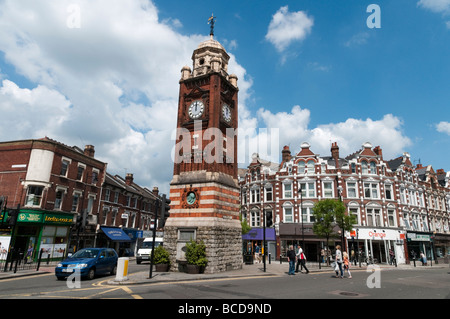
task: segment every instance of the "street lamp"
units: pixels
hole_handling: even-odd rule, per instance
[[[347,251],[344,239],[344,229],[341,229],[341,238],[343,249],[343,251]],[[337,189],[338,191],[339,201],[343,202],[342,198],[342,194],[343,188],[342,186],[338,186]],[[343,223],[343,216],[342,218],[342,225]]]
[[[302,249],[304,249],[304,232],[303,215],[303,208],[302,201],[303,203],[302,192],[302,188],[300,183],[300,187],[298,191],[298,192],[300,195],[300,216],[301,220],[302,236]]]

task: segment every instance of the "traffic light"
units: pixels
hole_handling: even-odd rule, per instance
[[[162,197],[161,211],[160,218],[159,226],[160,228],[164,227],[166,219],[169,217],[170,213],[169,214],[171,200],[166,198],[166,194],[163,194]]]
[[[81,215],[77,215],[76,220],[76,229],[77,229],[81,228],[82,222],[82,217]]]
[[[272,211],[267,211],[266,214],[266,227],[272,227],[273,223],[273,215]]]
[[[76,222],[76,229],[83,230],[84,230],[85,227],[87,223],[87,217],[86,210],[83,210],[83,213],[77,215]]]
[[[15,226],[17,222],[17,219],[19,214],[19,210],[17,209],[9,209],[8,212],[7,224],[10,226]]]
[[[6,213],[6,198],[4,196],[0,196],[0,223],[2,223],[3,224]]]

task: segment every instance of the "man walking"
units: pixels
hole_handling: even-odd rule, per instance
[[[289,264],[289,270],[288,274],[291,275],[295,275],[295,266],[296,256],[293,245],[291,245],[290,244],[289,249],[287,253],[287,256]]]

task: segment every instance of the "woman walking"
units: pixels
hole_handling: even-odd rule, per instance
[[[352,278],[349,268],[350,263],[349,260],[347,252],[343,252],[344,272],[346,268],[347,272],[348,272],[348,278]]]

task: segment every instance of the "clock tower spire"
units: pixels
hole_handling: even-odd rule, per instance
[[[192,55],[192,70],[187,65],[181,69],[177,123],[177,137],[175,149],[173,178],[170,187],[171,213],[165,225],[165,245],[171,252],[172,269],[178,269],[178,262],[185,260],[185,245],[191,238],[205,243],[208,262],[205,272],[213,273],[242,267],[242,249],[241,226],[239,218],[239,188],[237,178],[237,153],[238,97],[237,76],[228,74],[228,62],[230,58],[223,46],[213,38],[215,18],[213,14],[208,21],[211,26],[210,38],[197,46]]]

